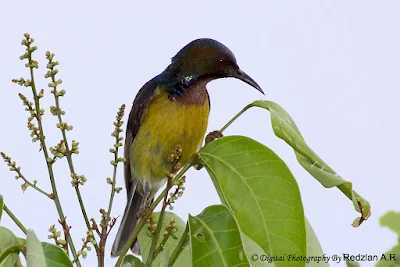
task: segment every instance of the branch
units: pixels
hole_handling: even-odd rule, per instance
[[[52,164],[54,163],[54,159],[49,157],[47,146],[45,141],[45,137],[42,122],[42,115],[44,114],[44,110],[40,108],[40,103],[39,99],[43,96],[43,90],[38,94],[35,83],[33,70],[38,68],[39,66],[37,61],[32,59],[32,54],[38,47],[30,45],[35,41],[28,33],[24,34],[25,38],[21,44],[26,46],[26,52],[19,58],[22,60],[26,59],[29,61],[25,65],[30,71],[30,80],[19,79],[19,80],[14,79],[13,82],[23,85],[31,87],[33,95],[35,108],[33,112],[32,117],[36,118],[38,125],[38,131],[41,148],[43,152],[46,162],[51,185],[53,198],[60,220],[64,222],[65,218],[62,208],[58,195]],[[76,257],[77,253],[70,234],[69,233],[66,237],[68,243],[71,249],[73,256]],[[79,267],[82,265],[78,259],[75,264]],[[38,140],[33,140],[34,142]]]
[[[123,249],[116,263],[115,267],[117,267],[121,266],[123,259],[125,256],[127,252],[134,242],[144,225],[145,225],[146,219],[142,218],[140,218],[137,225]],[[173,184],[177,183],[188,169],[194,164],[195,160],[193,157],[190,162],[185,165],[175,177],[172,182],[172,184]],[[166,187],[161,193],[155,201],[151,204],[150,208],[150,212],[149,217],[153,211],[156,207],[165,197],[168,193],[168,187]]]
[[[115,129],[111,135],[116,138],[115,139],[114,147],[109,150],[114,156],[114,160],[111,161],[111,165],[113,165],[113,179],[107,178],[107,183],[111,184],[111,188],[109,202],[107,212],[104,212],[104,220],[101,224],[102,230],[100,236],[100,244],[99,263],[99,267],[104,267],[104,252],[107,239],[109,233],[112,227],[115,223],[115,220],[111,220],[110,216],[112,208],[115,192],[119,193],[122,188],[116,188],[117,168],[119,162],[125,162],[127,159],[118,157],[119,147],[122,147],[122,143],[123,137],[120,137],[120,133],[123,131],[122,128],[123,123],[122,119],[124,115],[125,105],[121,105],[116,117],[116,121],[114,123]],[[110,229],[108,232],[107,230],[110,225]]]
[[[187,241],[189,236],[188,233],[189,229],[187,224],[179,242],[172,253],[170,258],[168,267],[172,267],[174,263],[180,254],[183,249],[183,248]]]
[[[79,187],[79,185],[83,185],[87,179],[82,175],[77,175],[74,169],[72,158],[72,154],[78,154],[78,142],[72,141],[72,149],[70,149],[66,134],[66,131],[72,130],[72,126],[69,125],[63,121],[62,116],[66,113],[61,110],[59,102],[59,97],[65,95],[65,90],[57,91],[57,86],[62,83],[61,79],[56,80],[55,77],[59,70],[54,68],[59,64],[58,61],[53,61],[54,55],[48,51],[46,53],[46,57],[48,60],[47,69],[49,69],[44,78],[50,78],[51,82],[48,86],[52,88],[51,92],[54,96],[56,107],[52,106],[50,109],[53,115],[57,116],[58,120],[57,126],[60,130],[63,138],[60,144],[59,148],[62,148],[64,153],[58,153],[66,156],[70,172],[72,179],[72,185],[74,186],[76,194],[78,199],[85,223],[89,232],[91,228],[90,224],[83,201]],[[96,241],[94,238],[94,242],[92,242],[97,252],[98,250],[98,246]],[[78,256],[75,256],[76,261]],[[55,151],[60,152],[56,149]]]
[[[161,241],[159,248],[158,249],[157,244],[161,230],[165,214],[165,210],[168,205],[175,201],[176,195],[179,191],[180,187],[182,186],[181,179],[185,179],[185,175],[180,177],[182,178],[178,180],[179,185],[176,192],[171,194],[172,200],[168,200],[168,192],[175,184],[172,179],[173,179],[174,175],[180,169],[181,165],[179,161],[182,155],[182,149],[179,144],[175,146],[175,151],[171,155],[171,159],[172,165],[170,173],[167,174],[167,183],[166,190],[167,194],[165,194],[162,208],[159,217],[155,233],[152,238],[152,242],[146,264],[146,266],[151,266],[154,259],[157,255],[162,249],[163,243],[170,237],[167,235],[166,239]]]
[[[24,183],[24,184],[21,185],[22,190],[25,191],[29,186],[51,199],[53,199],[53,195],[48,193],[41,189],[36,185],[38,181],[34,180],[33,183],[32,183],[26,179],[24,175],[20,172],[21,168],[20,166],[16,166],[16,162],[12,162],[11,158],[4,153],[5,152],[0,152],[0,154],[4,160],[10,168],[10,171],[15,171],[17,174],[16,179],[20,179],[19,178],[23,179]]]
[[[221,128],[220,132],[222,133],[224,131],[238,118],[246,111],[253,106],[250,104],[246,106],[237,114]]]
[[[167,199],[169,190],[172,188],[172,179],[168,178],[166,189],[167,194],[165,194],[162,208],[160,212],[159,218],[157,222],[156,232],[155,233],[152,238],[152,241],[146,263],[146,266],[151,266],[152,263],[155,257],[155,251],[160,233],[162,226],[163,221],[165,214],[165,210],[167,206]]]
[[[3,207],[4,210],[8,215],[17,225],[25,235],[27,234],[27,230],[14,214],[10,211],[6,205],[5,203]]]

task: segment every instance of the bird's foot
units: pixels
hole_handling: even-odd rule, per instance
[[[221,137],[223,137],[223,133],[218,130],[215,131],[211,132],[207,135],[205,139],[205,143],[206,145],[211,142]]]
[[[145,204],[141,206],[138,211],[138,216],[143,218],[145,219],[150,215],[151,211],[150,205],[149,204]]]

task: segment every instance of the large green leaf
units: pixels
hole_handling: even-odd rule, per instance
[[[132,255],[126,255],[123,260],[121,266],[122,267],[145,267],[145,264],[141,262],[138,258]]]
[[[355,210],[361,213],[361,217],[355,219],[352,224],[355,228],[370,216],[370,204],[363,198],[354,191],[352,189],[352,183],[343,179],[328,165],[307,145],[295,123],[288,113],[279,105],[271,101],[256,101],[246,106],[244,110],[246,110],[252,107],[258,107],[266,109],[270,111],[272,128],[276,136],[282,139],[294,149],[297,159],[302,167],[306,170],[326,188],[330,188],[335,186],[343,192],[353,203]]]
[[[9,266],[14,267],[19,258],[18,253],[22,250],[23,246],[20,245],[16,237],[11,231],[6,228],[0,226],[0,266],[8,267]]]
[[[303,209],[298,186],[288,167],[273,151],[261,144],[249,138],[240,136],[228,136],[216,140],[206,146],[198,152],[200,161],[209,173],[222,202],[231,210],[242,232],[254,241],[269,255],[282,255],[287,254],[306,255],[306,235]],[[297,262],[280,261],[275,262],[275,266],[304,266],[305,263],[301,261]]]
[[[71,267],[73,266],[68,256],[64,251],[64,250],[60,248],[53,244],[42,242],[42,246],[47,266],[48,267]]]
[[[174,219],[176,226],[178,230],[175,234],[176,238],[175,239],[171,235],[164,246],[164,249],[168,249],[170,256],[174,250],[180,239],[186,227],[186,223],[179,217],[173,213],[169,212],[165,212],[161,234],[160,233],[158,245],[162,238],[164,230],[169,223],[171,219]],[[145,225],[141,231],[138,236],[139,243],[143,258],[143,262],[146,262],[149,252],[151,246],[152,238],[148,233],[148,229]],[[190,250],[188,246],[185,246],[180,254],[174,263],[174,267],[185,267],[190,266]],[[158,266],[160,263],[163,257],[162,253],[159,253],[153,262],[153,266]],[[157,212],[152,214],[154,221],[157,222],[159,216],[159,212]]]
[[[389,211],[380,218],[380,225],[388,228],[394,232],[398,235],[398,244],[388,251],[389,252],[384,253],[384,257],[381,257],[380,261],[375,265],[378,267],[394,267],[399,266],[400,258],[400,212]]]
[[[305,220],[306,229],[307,237],[307,256],[311,258],[312,256],[313,258],[307,264],[306,262],[306,267],[328,267],[329,265],[329,260],[326,255],[325,256],[323,252],[320,244],[315,233],[306,217]]]
[[[1,223],[2,211],[3,213],[4,202],[3,197],[0,193],[0,221]]]
[[[26,253],[27,266],[30,267],[42,267],[46,266],[46,261],[42,245],[41,243],[32,230],[28,230],[27,234]]]
[[[222,205],[215,205],[206,208],[202,213],[196,216],[189,216],[189,228],[192,256],[192,267],[215,266],[227,267],[234,266],[244,266],[242,267],[250,266],[249,264],[243,248],[239,229],[228,208]]]
[[[241,237],[244,250],[249,262],[250,266],[253,267],[274,267],[274,259],[268,256],[262,248],[255,242],[242,232],[241,233]]]
[[[255,242],[245,235],[246,234],[241,233],[243,246],[246,254],[252,267],[274,267],[274,262],[279,261],[287,260],[287,255],[281,255],[277,257],[271,257],[266,254]],[[306,267],[329,267],[329,261],[328,256],[324,255],[323,251],[317,238],[311,226],[306,218],[305,218],[307,246],[307,255],[309,262],[306,261]]]
[[[0,227],[0,266],[5,267],[14,267],[19,258],[18,254],[22,247],[19,243],[16,237],[11,231],[4,227]]]

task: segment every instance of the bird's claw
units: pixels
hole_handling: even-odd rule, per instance
[[[141,206],[138,211],[138,216],[143,218],[147,218],[149,215],[151,211],[150,205],[149,204],[145,204]]]
[[[211,132],[207,135],[205,139],[205,143],[206,145],[211,142],[221,137],[223,137],[223,133],[218,130],[215,131]]]

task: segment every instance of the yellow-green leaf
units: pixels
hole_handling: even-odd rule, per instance
[[[28,230],[27,234],[26,253],[27,266],[30,267],[41,267],[46,266],[46,261],[42,245],[41,243],[32,230]]]
[[[48,267],[72,267],[73,265],[65,251],[59,247],[53,244],[42,242],[42,246],[47,266]]]
[[[215,205],[206,208],[202,213],[196,216],[189,216],[189,228],[192,256],[192,267],[214,266],[227,267],[233,266],[242,267],[248,267],[250,266],[243,248],[239,229],[228,208],[222,205]]]
[[[256,101],[247,106],[247,108],[254,107],[259,107],[269,110],[271,115],[271,122],[275,135],[283,140],[294,149],[297,159],[302,167],[305,169],[326,188],[337,186],[353,203],[355,210],[361,213],[361,217],[357,218],[353,221],[353,226],[357,227],[370,216],[370,204],[363,198],[354,191],[352,189],[352,183],[343,179],[327,164],[307,145],[295,123],[288,113],[279,105],[271,101]]]
[[[315,233],[308,220],[305,217],[305,221],[307,236],[307,256],[310,257],[314,257],[311,259],[313,260],[308,263],[306,263],[306,267],[329,267],[329,265],[327,255],[324,255],[320,244]]]
[[[141,262],[138,258],[132,255],[126,255],[123,260],[121,266],[122,267],[145,267],[145,264]]]
[[[3,196],[0,194],[0,223],[1,221],[2,215],[4,204]]]
[[[396,245],[388,251],[386,253],[382,254],[380,260],[376,265],[376,267],[397,267],[399,266],[400,258],[400,212],[389,211],[380,218],[380,225],[388,228],[394,232],[398,235],[398,240]]]
[[[5,267],[14,267],[19,258],[18,252],[23,248],[22,247],[19,243],[16,237],[11,231],[4,227],[0,227],[0,266]]]
[[[199,159],[210,175],[221,200],[231,211],[242,232],[255,242],[269,255],[282,255],[287,254],[306,255],[306,235],[303,208],[297,183],[287,166],[275,153],[265,146],[249,138],[240,136],[227,136],[216,140],[210,143],[198,152]],[[303,261],[296,262],[281,261],[275,262],[275,266],[305,266]]]

